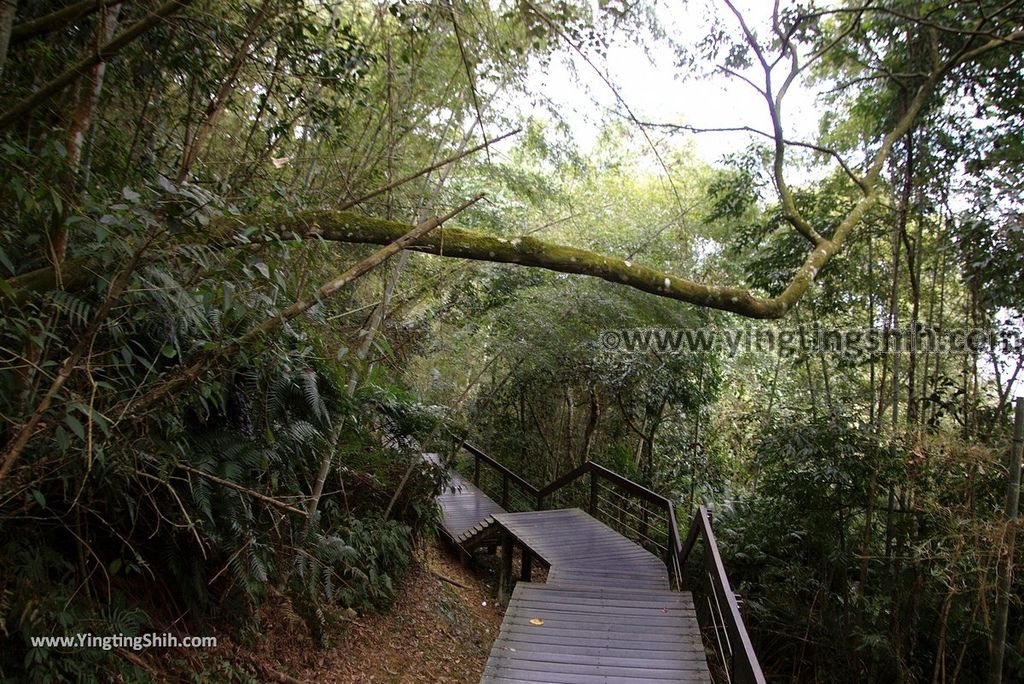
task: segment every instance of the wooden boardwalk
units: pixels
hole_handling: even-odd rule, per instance
[[[451,480],[446,489],[438,498],[442,513],[442,530],[455,542],[462,543],[469,533],[496,514],[505,513],[504,509],[470,482],[465,480],[456,471],[449,471]],[[438,454],[424,454],[424,459],[440,465]]]
[[[477,488],[453,472],[453,485],[439,497],[445,533],[467,550],[503,535],[508,543],[518,544],[550,568],[545,585],[520,581],[513,591],[481,681],[490,684],[537,683],[560,684],[636,684],[640,682],[712,682],[690,592],[671,592],[665,565],[655,556],[577,508],[509,514]]]
[[[545,511],[495,514],[494,519],[521,544],[530,549],[549,566],[548,584],[578,584],[587,586],[635,589],[670,590],[667,569],[663,562],[648,551],[577,508]]]

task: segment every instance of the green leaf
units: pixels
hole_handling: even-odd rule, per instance
[[[56,191],[51,189],[50,193],[53,204],[57,213],[60,214],[63,212],[63,202],[59,195]]]
[[[67,433],[62,426],[57,426],[55,433],[55,437],[59,450],[63,452],[69,448],[70,444]]]
[[[1,247],[0,250],[0,263],[13,275],[16,271],[16,270],[6,253]]]
[[[68,414],[65,418],[65,423],[78,438],[84,440],[85,438],[85,432],[83,424],[75,416]]]

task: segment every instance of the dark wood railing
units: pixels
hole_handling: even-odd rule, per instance
[[[737,594],[732,589],[717,545],[708,510],[703,506],[698,509],[685,539],[681,537],[674,503],[669,499],[601,465],[588,461],[543,487],[538,488],[470,443],[463,443],[463,449],[473,457],[473,483],[479,487],[481,483],[481,466],[486,466],[496,475],[500,491],[500,504],[508,511],[514,501],[519,509],[544,510],[552,499],[578,481],[589,477],[588,487],[582,498],[576,497],[575,505],[584,504],[592,516],[598,519],[609,518],[609,524],[649,549],[658,551],[665,561],[676,589],[682,589],[688,561],[699,537],[703,540],[704,572],[710,589],[708,593],[704,627],[721,661],[722,672],[729,682],[740,684],[763,684],[765,680],[744,623]],[[631,496],[636,505],[628,506],[623,501]],[[517,499],[512,487],[520,491]]]

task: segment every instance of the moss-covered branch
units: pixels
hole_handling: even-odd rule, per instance
[[[795,301],[787,305],[775,299],[758,299],[745,289],[710,286],[616,257],[574,247],[557,244],[530,237],[501,238],[468,230],[447,226],[417,242],[412,249],[441,256],[543,268],[552,271],[596,277],[617,284],[629,286],[656,295],[707,307],[725,310],[756,318],[772,318],[782,316]],[[355,243],[385,244],[410,228],[402,223],[368,218],[353,214],[320,211],[298,214],[272,231],[279,234],[295,233],[319,237],[324,240]]]
[[[542,268],[553,271],[596,277],[617,284],[629,286],[659,296],[754,318],[778,318],[786,314],[810,287],[817,273],[838,249],[838,242],[828,240],[815,247],[784,292],[773,298],[758,298],[746,289],[703,284],[613,256],[527,237],[503,238],[463,229],[446,226],[418,240],[411,249],[442,256]],[[253,241],[252,228],[265,239],[316,238],[334,242],[386,245],[407,233],[412,227],[401,222],[381,220],[347,212],[313,211],[282,218],[257,215],[226,219],[214,225],[209,232],[184,239],[224,247],[239,244],[235,237],[245,230],[249,233],[246,241]],[[30,292],[45,291],[56,286],[53,269],[45,268],[10,279],[7,283],[14,295],[0,295],[0,301],[22,302]],[[75,289],[93,279],[94,265],[80,260],[66,263],[62,281],[64,289]],[[866,208],[865,204],[850,223],[855,223]]]

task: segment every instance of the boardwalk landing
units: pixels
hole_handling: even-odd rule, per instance
[[[503,532],[550,567],[546,585],[521,581],[515,587],[481,682],[497,684],[530,683],[568,684],[662,682],[712,682],[690,593],[670,591],[666,568],[658,558],[577,508],[509,514],[477,488],[454,473],[451,488],[439,497],[445,534],[466,550],[493,541]]]

